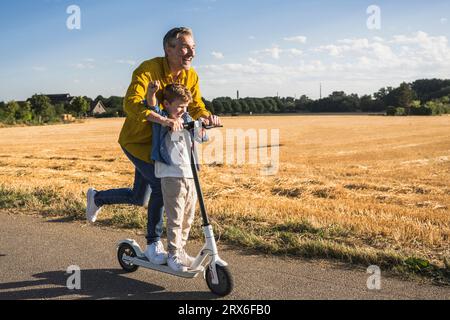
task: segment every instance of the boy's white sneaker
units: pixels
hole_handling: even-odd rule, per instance
[[[175,255],[169,254],[167,262],[168,265],[173,271],[178,272],[187,272],[188,270],[188,266],[184,265],[182,261],[179,256],[180,255],[174,254]]]
[[[167,263],[167,253],[164,249],[163,243],[161,241],[157,241],[147,246],[147,248],[144,254],[151,263],[159,265],[162,265]]]
[[[185,266],[191,267],[193,263],[195,260],[195,258],[188,255],[184,248],[180,250],[179,249],[178,255],[180,259]]]
[[[93,223],[96,221],[97,217],[100,212],[102,208],[97,206],[95,203],[94,199],[97,192],[94,188],[90,188],[87,193],[87,201],[86,214],[86,218],[89,222]]]

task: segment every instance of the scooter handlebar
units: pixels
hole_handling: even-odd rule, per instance
[[[184,124],[184,129],[189,130],[194,129],[196,127],[196,123],[198,123],[198,121],[194,121]],[[224,126],[220,125],[218,126],[210,125],[206,125],[205,123],[201,122],[203,128],[207,130],[215,128],[221,128]]]

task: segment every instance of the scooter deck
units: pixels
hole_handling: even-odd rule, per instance
[[[167,264],[161,265],[152,264],[152,263],[148,261],[148,260],[145,256],[143,257],[128,257],[124,259],[128,260],[127,262],[131,263],[135,265],[143,267],[149,269],[162,272],[180,277],[185,278],[195,278],[196,276],[204,271],[204,267],[200,266],[198,269],[194,270],[189,270],[186,272],[178,272],[171,269]]]

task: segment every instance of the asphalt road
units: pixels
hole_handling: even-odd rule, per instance
[[[209,290],[202,276],[195,279],[184,279],[141,268],[135,273],[127,274],[122,271],[116,259],[116,244],[119,240],[127,238],[136,238],[142,247],[145,238],[132,232],[88,225],[81,222],[71,222],[64,219],[46,219],[41,217],[0,212],[0,299],[165,299],[169,300],[190,299],[218,299]],[[235,290],[226,299],[267,299],[271,300],[302,299],[450,299],[450,288],[401,280],[381,274],[381,290],[369,290],[366,284],[369,274],[363,269],[324,261],[282,258],[251,254],[219,243],[220,256],[228,262],[235,280]],[[81,270],[81,290],[71,290],[67,288],[66,283],[69,276],[66,271],[70,265],[78,265]],[[201,243],[193,243],[189,251],[193,254],[200,247]]]

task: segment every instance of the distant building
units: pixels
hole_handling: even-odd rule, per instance
[[[63,94],[50,94],[44,95],[48,97],[53,105],[61,104],[65,105],[69,105],[73,102],[76,97],[74,97],[67,93]],[[105,106],[102,101],[98,101],[97,103],[88,99],[88,102],[91,102],[89,111],[89,115],[94,116],[103,114],[107,112]]]
[[[71,104],[75,98],[76,97],[69,96],[71,95],[67,93],[65,94],[56,94],[44,95],[47,96],[50,100],[52,105],[62,104],[66,105],[67,104]]]
[[[104,114],[107,112],[105,106],[101,100],[100,99],[97,103],[93,102],[92,102],[89,114],[93,116],[98,115]]]

